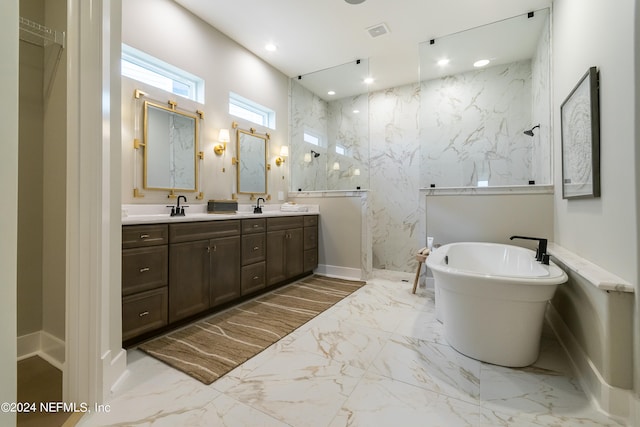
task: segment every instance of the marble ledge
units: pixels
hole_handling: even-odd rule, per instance
[[[318,205],[306,204],[298,204],[308,210],[304,211],[281,211],[281,204],[267,204],[262,206],[263,210],[263,214],[253,214],[253,205],[238,205],[238,211],[227,214],[207,213],[207,204],[189,204],[184,206],[187,207],[185,216],[177,216],[171,217],[168,212],[171,208],[164,205],[131,205],[122,205],[122,225],[145,224],[172,223],[184,222],[207,221],[225,220],[234,219],[246,219],[274,217],[310,215],[316,215],[320,213]]]
[[[369,190],[323,190],[305,191],[301,191],[289,192],[288,195],[289,198],[313,198],[344,197],[366,197]]]
[[[548,243],[547,252],[569,269],[580,276],[600,290],[634,293],[635,289],[634,285],[566,249],[554,243]]]
[[[554,194],[554,185],[514,185],[512,186],[500,186],[478,187],[451,187],[429,188],[421,188],[419,191],[427,196],[477,195],[510,195],[543,194]]]

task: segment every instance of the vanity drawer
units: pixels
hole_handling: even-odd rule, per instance
[[[265,287],[265,278],[266,266],[265,262],[261,262],[243,267],[242,266],[241,277],[241,294],[246,295],[256,291]]]
[[[241,228],[241,220],[214,220],[216,221],[194,222],[174,224],[169,224],[169,238],[171,243],[175,243],[202,240],[220,237],[226,237],[240,234]]]
[[[162,245],[166,245],[168,242],[168,228],[166,224],[159,224],[155,225],[133,225],[123,226],[122,231],[122,248],[128,248],[149,246]]]
[[[259,219],[246,219],[242,220],[242,233],[245,234],[264,232],[266,231],[266,218],[261,218]]]
[[[304,223],[304,216],[293,216],[291,217],[277,217],[267,218],[267,230],[270,231],[287,230],[285,229],[299,228],[303,227]]]
[[[129,296],[123,298],[122,309],[122,315],[123,341],[130,339],[142,334],[162,327],[168,324],[168,297],[167,286]]]
[[[304,225],[305,227],[316,226],[318,225],[318,216],[316,215],[311,215],[307,216],[304,216]]]
[[[266,260],[265,259],[266,251],[266,235],[263,233],[259,234],[242,235],[242,266],[247,265]]]
[[[129,295],[138,292],[165,286],[168,284],[168,247],[165,245],[161,246],[157,246],[127,249],[122,250],[122,296]]]

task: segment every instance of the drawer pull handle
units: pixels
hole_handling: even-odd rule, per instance
[[[253,280],[258,280],[259,278],[259,276],[255,276],[254,275]]]
[[[253,228],[257,228],[260,226],[257,224],[253,224]]]
[[[140,239],[146,239],[150,237],[150,235],[148,234],[141,234],[140,237]]]
[[[253,248],[253,251],[255,251],[259,250],[259,247],[257,246]]]
[[[143,317],[146,316],[150,314],[149,311],[145,311],[140,313],[139,312],[139,317]]]
[[[150,271],[150,268],[149,267],[145,267],[143,268],[142,268],[139,270],[141,274],[142,273]]]

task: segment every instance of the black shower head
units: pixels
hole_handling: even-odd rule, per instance
[[[537,128],[540,128],[540,124],[536,125],[529,130],[525,130],[523,133],[526,135],[533,137],[534,135],[533,130]]]
[[[320,153],[317,152],[313,150],[311,150],[311,154],[312,154],[314,158],[316,158],[320,156]]]

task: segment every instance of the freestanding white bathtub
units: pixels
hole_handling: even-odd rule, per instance
[[[558,285],[568,281],[565,272],[551,262],[549,266],[537,262],[533,251],[515,246],[492,243],[463,242],[444,245],[430,254],[425,264],[434,272],[436,295],[444,326],[445,336],[450,345],[460,352],[475,359],[502,366],[521,367],[530,365],[538,359],[540,339],[547,302],[552,298]]]

